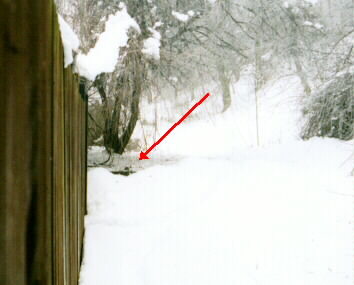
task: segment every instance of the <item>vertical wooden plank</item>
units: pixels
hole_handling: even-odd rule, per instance
[[[68,280],[69,284],[73,284],[72,273],[74,269],[73,266],[73,256],[74,252],[72,246],[72,231],[73,233],[72,199],[74,199],[73,195],[72,180],[72,146],[71,148],[72,142],[72,120],[71,120],[73,112],[72,103],[72,95],[70,89],[70,85],[67,74],[65,74],[65,97],[66,101],[65,108],[67,115],[67,124],[66,128],[67,132],[65,137],[66,141],[67,160],[66,171],[67,175],[65,176],[68,181],[67,196],[67,211],[68,215],[67,220],[67,227],[68,231],[67,235],[68,241],[67,247],[68,253],[68,261],[70,265],[68,269]]]
[[[39,0],[31,3],[30,7],[31,11],[31,19],[35,23],[32,29],[31,44],[31,64],[33,80],[32,90],[33,98],[31,109],[33,115],[32,122],[33,136],[32,153],[31,181],[33,197],[32,201],[29,224],[29,230],[34,234],[28,235],[28,241],[33,247],[32,257],[28,264],[28,282],[34,284],[52,284],[53,261],[52,250],[53,244],[52,217],[53,213],[52,204],[52,179],[53,171],[52,167],[53,155],[53,122],[52,118],[53,110],[52,67],[53,63],[52,50],[52,28],[53,5],[52,1],[44,0]]]
[[[30,120],[31,84],[32,78],[28,76],[30,69],[30,53],[28,48],[30,44],[30,30],[34,23],[28,20],[30,12],[27,1],[10,1],[0,0],[0,89],[3,94],[0,105],[0,116],[2,120],[0,127],[0,182],[0,284],[15,285],[26,284],[26,256],[27,218],[31,196],[30,181],[30,173],[31,125]]]
[[[78,140],[74,145],[75,161],[75,165],[74,169],[75,175],[78,179],[75,180],[75,186],[76,190],[75,192],[76,196],[75,211],[76,220],[75,221],[76,224],[75,229],[75,247],[76,253],[75,260],[76,268],[79,269],[80,267],[79,259],[80,253],[80,246],[79,248],[80,240],[80,236],[79,232],[80,222],[79,224],[80,216],[79,206],[80,200],[80,191],[81,179],[82,179],[80,170],[81,166],[80,144],[82,146],[82,140],[80,134]],[[79,116],[80,114],[80,107],[81,99],[78,93],[75,91],[75,109],[78,111],[74,113],[75,129],[79,130],[81,129]],[[78,280],[78,276],[76,273],[75,279]]]
[[[64,87],[63,70],[63,53],[60,34],[58,26],[56,11],[53,11],[53,35],[54,39],[53,48],[53,72],[54,76],[53,81],[54,94],[53,115],[54,125],[53,132],[53,191],[53,208],[54,214],[53,218],[54,242],[53,252],[54,257],[53,261],[54,265],[54,285],[66,285],[67,281],[65,269],[65,265],[67,261],[65,253],[65,230],[64,226],[65,218],[65,212],[64,207],[65,203],[64,188],[64,104],[64,96],[63,91]]]
[[[83,262],[82,261],[83,242],[84,234],[84,217],[86,213],[86,171],[87,167],[86,162],[86,148],[87,150],[86,142],[87,138],[86,137],[86,106],[87,106],[86,102],[86,98],[83,97],[82,94],[79,94],[81,99],[79,109],[80,110],[78,118],[79,125],[81,126],[80,131],[80,136],[81,140],[80,145],[84,145],[86,147],[79,149],[80,161],[79,172],[80,170],[79,190],[80,188],[79,203],[78,207],[79,209],[79,252],[80,250],[79,257],[79,263]]]
[[[65,252],[64,252],[66,259],[65,265],[66,279],[69,285],[71,284],[70,279],[70,249],[69,245],[70,237],[69,232],[70,234],[70,215],[69,211],[70,197],[70,187],[69,178],[70,174],[69,167],[70,161],[69,142],[68,140],[70,131],[69,128],[70,123],[69,118],[70,111],[68,107],[69,107],[70,103],[68,100],[68,94],[66,91],[67,87],[65,71],[64,74],[64,87],[63,91],[64,99],[64,183],[65,181],[64,194],[65,197],[64,202],[64,207],[65,213],[64,217],[65,241],[64,239],[65,248],[64,246]]]
[[[78,208],[77,208],[79,188],[78,187],[80,177],[78,175],[78,162],[80,157],[77,151],[77,147],[79,147],[80,138],[79,137],[76,144],[73,137],[72,145],[73,151],[73,169],[72,167],[73,174],[76,179],[73,179],[74,199],[72,202],[73,204],[73,216],[75,217],[73,223],[74,224],[73,231],[73,251],[74,249],[73,267],[76,269],[73,273],[73,282],[77,282],[78,278],[79,267],[78,260],[78,218],[79,220],[78,213]],[[77,120],[76,120],[79,109],[78,108],[78,101],[79,99],[76,92],[72,88],[74,102],[73,106],[75,110],[72,115],[73,129],[78,130],[81,128],[77,124]]]
[[[78,156],[80,157],[79,162],[79,167],[78,165],[80,178],[78,181],[79,193],[78,213],[79,217],[79,223],[78,227],[79,233],[78,241],[80,254],[79,255],[79,261],[81,264],[82,258],[83,245],[84,233],[84,218],[86,214],[86,175],[87,163],[86,159],[87,139],[86,133],[87,125],[87,102],[84,94],[78,94],[80,98],[79,103],[79,112],[77,120],[79,121],[77,123],[80,127],[80,133],[79,131],[80,139],[80,145],[84,145],[86,147],[82,148],[82,147],[78,149]]]
[[[79,269],[76,262],[77,258],[77,217],[76,213],[77,193],[76,181],[78,180],[75,170],[76,166],[76,159],[75,146],[78,142],[78,129],[76,128],[74,119],[77,112],[75,102],[76,96],[77,84],[74,86],[73,78],[69,69],[64,72],[65,96],[66,103],[65,108],[66,117],[65,115],[66,125],[65,141],[66,155],[66,173],[67,187],[66,191],[67,197],[66,199],[67,205],[66,204],[68,214],[67,219],[67,242],[68,258],[70,266],[68,269],[68,280],[69,284],[77,284]]]

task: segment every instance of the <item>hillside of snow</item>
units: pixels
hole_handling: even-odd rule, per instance
[[[88,214],[85,221],[86,225],[84,258],[80,278],[80,285],[175,285],[220,285],[236,284],[249,285],[264,284],[279,285],[349,285],[353,284],[353,177],[353,142],[316,138],[302,142],[298,136],[301,125],[301,85],[297,77],[286,77],[269,83],[258,92],[259,145],[257,145],[255,94],[251,78],[245,75],[233,87],[232,107],[222,114],[214,111],[220,106],[221,98],[218,89],[208,90],[212,95],[197,109],[195,114],[180,125],[149,155],[150,160],[138,161],[138,151],[120,157],[131,162],[138,172],[127,177],[115,175],[103,168],[92,169],[88,175]],[[167,107],[157,115],[169,113],[171,117],[158,120],[158,131],[155,135],[157,139],[186,112]],[[142,116],[154,114],[150,105],[142,105]],[[143,138],[143,129],[136,128],[135,138]],[[145,136],[152,137],[152,129],[145,128]],[[147,147],[153,143],[150,137]]]

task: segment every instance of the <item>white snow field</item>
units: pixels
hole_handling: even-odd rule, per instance
[[[80,280],[81,285],[269,285],[353,285],[353,216],[353,142],[343,142],[333,139],[316,138],[305,142],[299,139],[299,81],[295,77],[284,78],[267,85],[259,93],[260,146],[256,146],[254,93],[249,79],[245,75],[240,82],[234,86],[233,104],[229,111],[210,117],[202,116],[203,112],[215,104],[220,96],[211,90],[212,97],[198,107],[201,120],[187,119],[149,155],[150,160],[137,162],[143,165],[162,157],[180,157],[175,163],[151,166],[127,177],[111,174],[107,169],[97,168],[90,171],[88,177],[88,214],[86,218],[85,248]],[[167,123],[159,129],[169,129]]]

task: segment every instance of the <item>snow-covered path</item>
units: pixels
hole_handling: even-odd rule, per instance
[[[167,284],[249,284],[322,284],[353,284],[352,242],[353,232],[353,183],[348,163],[344,163],[351,152],[351,145],[331,140],[315,139],[309,142],[296,142],[285,147],[278,146],[265,149],[250,149],[232,157],[216,158],[196,158],[183,160],[174,165],[153,167],[128,177],[116,176],[103,169],[95,169],[89,173],[89,214],[86,221],[85,257],[81,277],[81,284],[87,285],[106,284],[148,285]]]
[[[101,168],[90,170],[88,177],[88,214],[86,218],[85,251],[81,275],[81,285],[249,285],[352,285],[354,280],[353,273],[353,213],[353,142],[341,142],[337,140],[316,138],[306,142],[298,139],[296,93],[299,88],[297,79],[291,80],[287,79],[270,87],[260,99],[261,134],[262,147],[255,147],[254,97],[246,79],[237,86],[235,105],[227,112],[211,120],[192,121],[177,129],[158,149],[166,155],[177,155],[185,157],[175,162],[152,166],[152,160],[159,158],[156,152],[151,154],[151,161],[141,161],[149,167],[127,177],[111,174],[108,170]]]

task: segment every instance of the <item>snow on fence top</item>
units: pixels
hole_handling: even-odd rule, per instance
[[[95,80],[96,76],[105,72],[113,72],[119,59],[119,49],[127,45],[128,37],[128,32],[130,28],[133,28],[140,33],[140,28],[136,21],[129,15],[125,6],[126,5],[121,4],[121,10],[110,16],[105,25],[105,30],[99,37],[94,47],[86,54],[80,54],[77,56],[76,67],[79,74],[90,80]]]
[[[63,18],[62,16],[58,14],[59,26],[60,28],[64,51],[64,66],[65,68],[71,64],[72,64],[73,60],[73,56],[72,52],[77,50],[80,46],[80,42],[78,37],[69,25]]]

